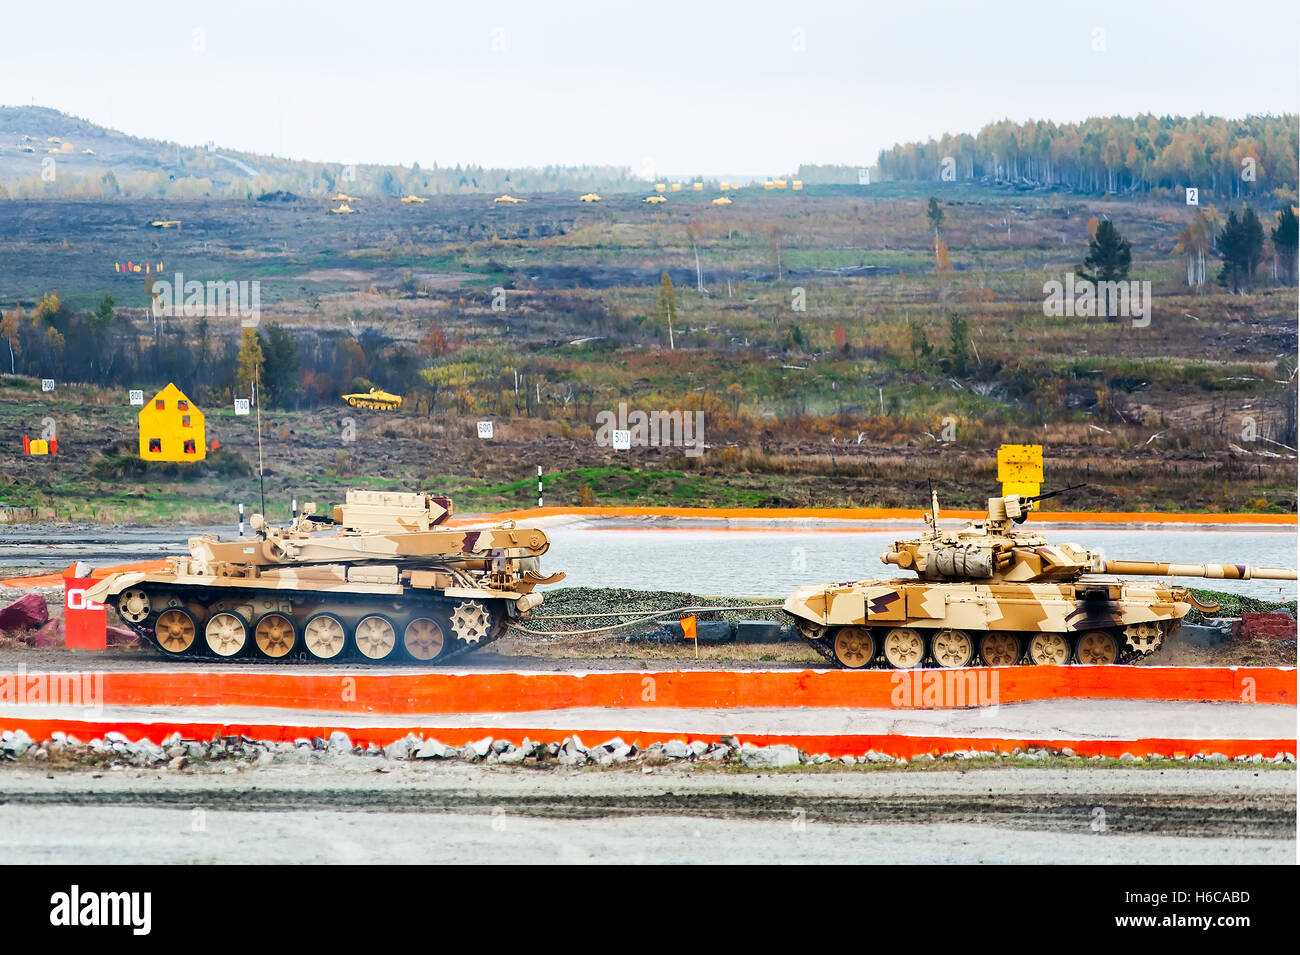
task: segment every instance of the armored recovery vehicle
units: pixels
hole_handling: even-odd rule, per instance
[[[317,515],[311,503],[287,529],[271,528],[255,513],[250,524],[257,537],[224,541],[212,536],[191,538],[188,556],[170,558],[168,569],[155,573],[130,572],[109,576],[87,590],[87,598],[112,605],[126,624],[165,655],[184,659],[281,661],[442,662],[460,652],[485,645],[505,632],[511,619],[526,617],[543,599],[534,587],[563,579],[564,574],[542,575],[539,558],[550,546],[544,531],[507,524],[474,531],[439,527],[453,513],[451,500],[425,494],[350,490],[330,517]]]
[[[1038,665],[1123,663],[1154,652],[1193,607],[1212,613],[1218,606],[1201,604],[1187,589],[1162,580],[1134,581],[1115,576],[1296,579],[1296,570],[1228,564],[1191,564],[1113,560],[1073,543],[1052,543],[1035,531],[1018,529],[1036,503],[1061,491],[1029,498],[1017,495],[988,499],[987,516],[953,532],[939,529],[937,495],[932,494],[931,510],[923,517],[930,531],[923,536],[894,542],[881,561],[913,573],[916,577],[802,586],[784,602],[801,635],[829,661],[846,668],[868,667],[881,661],[890,668],[907,669],[929,664],[949,668],[973,665],[1010,666],[1025,660]]]

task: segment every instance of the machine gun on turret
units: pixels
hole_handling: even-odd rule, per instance
[[[1034,510],[1039,502],[1088,486],[1085,482],[1079,484],[1047,492],[1031,497],[1022,497],[1018,495],[1012,495],[1005,498],[1007,514],[1015,523],[1022,524],[1027,518],[1030,511]],[[1012,513],[1014,509],[1017,513]]]

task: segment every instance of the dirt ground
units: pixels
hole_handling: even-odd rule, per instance
[[[683,768],[524,771],[480,766],[411,764],[344,757],[337,761],[242,770],[226,767],[178,774],[129,769],[103,773],[0,769],[5,795],[0,808],[0,851],[10,863],[189,863],[454,862],[665,863],[755,862],[1004,863],[1071,861],[1085,863],[1283,863],[1295,859],[1295,772],[1258,769],[1192,770],[1053,768],[912,772],[741,773]]]

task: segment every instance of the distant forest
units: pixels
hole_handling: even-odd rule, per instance
[[[1091,118],[1077,124],[1035,120],[1019,124],[1008,120],[985,126],[976,134],[945,135],[937,140],[896,145],[880,154],[877,171],[883,180],[931,181],[976,179],[1068,188],[1085,193],[1140,193],[1198,187],[1203,195],[1233,199],[1272,193],[1280,200],[1295,201],[1297,186],[1297,152],[1300,147],[1296,115],[1252,116],[1239,120],[1200,116],[1184,118],[1144,114],[1136,117]]]

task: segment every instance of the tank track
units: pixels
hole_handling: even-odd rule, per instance
[[[127,627],[141,637],[142,641],[163,658],[187,662],[207,662],[233,666],[262,665],[348,665],[371,666],[425,666],[441,668],[449,661],[496,641],[502,634],[494,633],[472,645],[461,641],[432,660],[414,660],[395,651],[387,658],[375,660],[355,652],[345,651],[335,658],[325,659],[315,657],[300,647],[278,659],[247,652],[233,657],[221,656],[206,649],[201,637],[196,639],[196,646],[184,654],[176,654],[163,650],[149,628],[123,621]]]
[[[829,628],[812,623],[796,616],[794,619],[796,630],[804,641],[836,668],[844,668],[842,663],[835,657],[832,644],[826,639],[825,634],[829,632]]]
[[[144,621],[136,623],[119,616],[120,621],[162,658],[186,663],[199,662],[227,665],[313,665],[434,667],[441,668],[449,661],[494,642],[502,637],[509,630],[510,620],[504,615],[490,614],[493,624],[489,632],[472,645],[452,635],[453,643],[430,661],[414,659],[404,652],[399,637],[398,644],[387,657],[380,659],[368,658],[356,649],[355,636],[350,638],[343,651],[333,658],[315,657],[303,647],[299,625],[294,649],[281,657],[269,657],[258,652],[253,644],[252,626],[255,621],[249,621],[248,645],[235,656],[223,656],[210,650],[201,632],[196,632],[194,642],[183,654],[166,651],[160,644],[152,628]],[[348,603],[348,594],[328,594],[331,605],[315,612],[336,613],[339,605]],[[194,595],[202,589],[177,588],[175,593]],[[151,613],[149,617],[156,621],[158,613]],[[413,609],[434,609],[422,607]]]
[[[803,641],[837,669],[847,669],[835,656],[832,642],[826,636],[832,628],[816,624],[799,618],[795,618],[796,628]],[[1145,651],[1135,650],[1123,643],[1121,634],[1121,644],[1119,653],[1112,665],[1120,665],[1131,664],[1152,654],[1160,646],[1159,642],[1154,649]],[[892,669],[879,658],[860,669]],[[1016,665],[1035,665],[1031,662],[1027,662],[1028,652],[1022,649],[1021,659]]]

